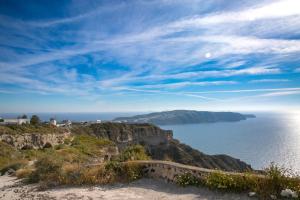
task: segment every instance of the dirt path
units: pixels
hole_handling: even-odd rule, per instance
[[[208,189],[190,187],[182,188],[172,184],[168,184],[161,181],[149,179],[144,179],[128,184],[118,184],[107,186],[81,187],[70,187],[56,188],[44,191],[37,191],[37,185],[25,185],[21,183],[13,177],[4,176],[0,176],[0,199],[3,200],[46,200],[109,200],[197,200],[220,200],[228,199],[231,200],[246,200],[250,199],[245,195],[227,194],[229,193],[224,194],[207,190]]]

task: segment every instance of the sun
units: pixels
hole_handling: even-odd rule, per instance
[[[210,52],[206,52],[208,53],[205,53],[205,58],[210,58],[211,57],[211,53]]]

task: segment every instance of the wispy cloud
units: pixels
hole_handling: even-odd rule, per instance
[[[201,94],[218,93],[240,93],[257,92],[262,92],[279,91],[300,91],[300,87],[297,87],[293,88],[267,88],[251,89],[246,89],[228,90],[224,90],[208,91],[199,91],[191,92],[189,93]]]
[[[268,93],[260,95],[262,97],[271,97],[284,96],[291,95],[300,94],[300,90],[296,90],[294,91],[290,91],[274,92]]]
[[[158,84],[144,85],[140,87],[146,89],[150,88],[151,90],[151,88],[155,89],[156,88],[173,89],[185,87],[190,86],[207,86],[216,85],[214,86],[237,84],[237,82],[233,81],[211,81],[195,82],[191,82],[183,81],[185,82],[170,83],[162,84]]]
[[[251,83],[273,83],[276,82],[274,83],[283,82],[287,82],[291,80],[287,79],[258,79],[256,80],[252,80],[248,82]]]
[[[282,0],[278,1],[268,4],[258,5],[258,6],[242,10],[243,11],[228,12],[220,13],[216,13],[208,15],[209,16],[201,17],[201,16],[186,20],[183,20],[174,24],[175,27],[197,26],[201,26],[209,24],[232,23],[243,21],[251,21],[272,18],[277,18],[290,16],[299,15],[300,13],[300,5],[299,1],[295,0]]]
[[[287,92],[280,88],[279,82],[288,82],[289,86],[296,88],[299,69],[292,66],[299,66],[300,40],[300,5],[297,0],[233,2],[217,1],[189,0],[188,3],[180,1],[156,1],[123,2],[119,4],[112,2],[94,3],[74,1],[65,7],[57,7],[56,12],[49,13],[45,9],[45,16],[26,16],[26,12],[8,14],[0,13],[0,85],[4,93],[9,86],[12,90],[45,94],[77,96],[97,99],[104,95],[113,95],[126,96],[126,93],[157,95],[178,92],[179,96],[201,98],[208,101],[223,99],[222,93],[238,93],[242,95],[247,92]],[[268,83],[274,88],[264,89],[255,89],[253,83]],[[215,92],[216,87],[225,88]],[[205,93],[214,95],[201,96]],[[63,13],[56,17],[55,13]],[[290,93],[296,91],[287,89]]]

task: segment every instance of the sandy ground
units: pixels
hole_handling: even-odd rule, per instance
[[[188,187],[184,188],[171,184],[165,183],[161,181],[149,179],[144,179],[128,184],[118,184],[106,186],[80,187],[67,187],[50,189],[45,191],[38,191],[37,185],[25,185],[15,178],[7,176],[0,176],[0,200],[27,200],[31,199],[38,200],[101,200],[149,200],[207,200],[214,199],[246,200],[250,199],[245,195],[241,195],[215,192],[202,188]]]

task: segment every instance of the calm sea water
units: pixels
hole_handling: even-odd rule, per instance
[[[174,138],[178,139],[182,142],[187,144],[207,154],[227,154],[240,159],[252,165],[253,168],[258,169],[262,169],[266,167],[272,162],[292,169],[300,173],[300,114],[256,113],[257,118],[231,123],[219,123],[199,124],[160,126],[164,129],[171,129],[174,133]]]
[[[226,154],[240,159],[252,165],[253,168],[260,169],[267,167],[272,162],[291,168],[300,173],[300,114],[264,113],[252,113],[256,114],[257,118],[247,120],[238,122],[218,123],[197,124],[162,126],[160,128],[173,130],[175,138],[207,154]],[[53,117],[58,120],[69,119],[73,121],[87,121],[100,119],[103,120],[110,120],[117,117],[126,116],[131,116],[142,113],[53,113],[37,113],[41,119],[46,121]],[[0,117],[16,117],[16,114],[0,114]],[[27,113],[28,117],[33,114]]]

